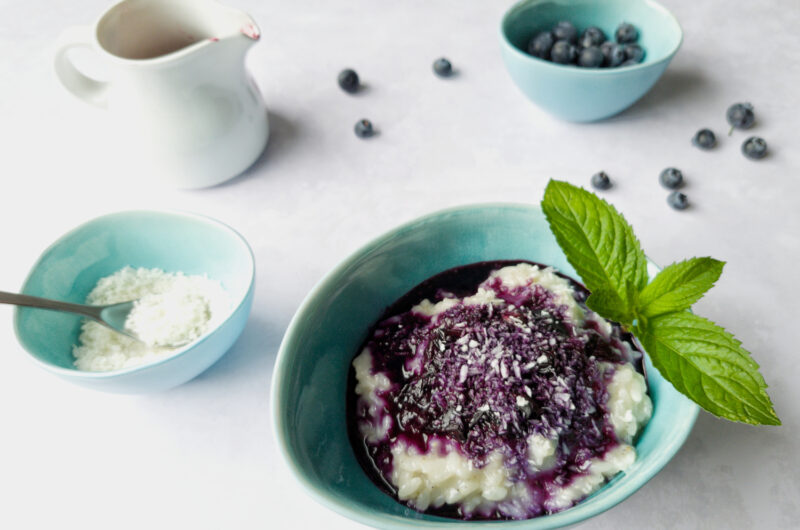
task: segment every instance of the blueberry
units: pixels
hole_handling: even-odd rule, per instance
[[[561,64],[574,64],[577,58],[577,50],[574,45],[565,40],[558,40],[553,46],[550,57],[552,61]]]
[[[593,46],[599,46],[606,41],[606,37],[602,30],[595,26],[591,26],[585,29],[580,40],[580,45],[585,48]]]
[[[593,45],[592,47],[584,48],[580,51],[578,58],[578,65],[583,67],[596,68],[602,66],[604,59],[603,54],[599,47]]]
[[[621,65],[620,63],[620,67],[634,66],[639,64],[638,62],[632,59],[626,59]]]
[[[528,53],[539,58],[549,60],[551,50],[555,41],[553,34],[548,31],[537,33],[529,42],[527,49]]]
[[[363,119],[358,121],[355,125],[354,130],[356,135],[360,138],[366,138],[370,137],[374,135],[374,130],[371,121]]]
[[[732,132],[733,128],[746,129],[752,126],[754,122],[754,117],[753,106],[749,103],[736,103],[728,108],[726,114],[727,121],[731,126],[730,132]]]
[[[358,91],[359,87],[359,79],[358,75],[354,70],[350,69],[345,69],[339,73],[338,78],[338,83],[340,87],[344,90],[349,93],[354,93]]]
[[[752,136],[745,140],[741,149],[743,154],[748,158],[755,160],[760,159],[765,157],[767,153],[767,143],[761,137]]]
[[[556,40],[565,40],[573,44],[577,43],[578,35],[577,29],[571,22],[565,21],[561,21],[553,28],[552,32]]]
[[[702,149],[709,149],[713,148],[716,144],[716,138],[714,133],[709,129],[701,129],[693,136],[692,140],[692,144]]]
[[[605,190],[609,189],[612,185],[609,177],[604,171],[600,171],[591,177],[591,185],[595,188],[599,190]]]
[[[635,62],[636,63],[640,63],[643,59],[645,54],[643,49],[637,44],[625,44],[624,47],[625,54],[627,59]]]
[[[623,46],[611,41],[607,41],[602,44],[600,48],[604,56],[604,66],[611,67],[617,67],[627,60],[624,48]]]
[[[663,170],[660,174],[659,178],[661,185],[669,189],[676,189],[680,187],[683,183],[683,176],[681,171],[672,167],[670,167]]]
[[[452,75],[452,66],[450,61],[445,58],[438,58],[433,64],[433,69],[436,74],[441,77],[447,77]]]
[[[667,199],[667,203],[673,208],[677,210],[683,210],[687,208],[689,204],[686,195],[682,193],[677,191],[673,191],[668,195]]]
[[[638,38],[638,32],[635,27],[631,23],[624,22],[619,25],[615,33],[615,37],[617,42],[623,44],[636,42]]]

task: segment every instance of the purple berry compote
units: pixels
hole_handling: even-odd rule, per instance
[[[637,456],[632,442],[651,416],[652,406],[643,376],[636,367],[641,365],[641,355],[627,333],[586,308],[587,289],[550,268],[526,262],[484,262],[448,270],[423,282],[391,306],[373,329],[353,363],[348,409],[350,437],[360,462],[373,481],[395,498],[420,512],[465,519],[524,519],[565,510],[601,487],[609,479],[632,464]]]

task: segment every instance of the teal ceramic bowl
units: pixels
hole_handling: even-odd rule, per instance
[[[420,528],[491,527],[536,529],[555,528],[573,524],[605,511],[627,498],[657,473],[678,451],[694,424],[698,408],[666,382],[646,359],[654,415],[636,444],[638,458],[631,468],[614,478],[608,485],[576,506],[557,514],[523,521],[467,522],[421,514],[400,504],[377,488],[363,471],[355,457],[346,430],[345,400],[349,366],[371,327],[388,305],[424,279],[455,266],[488,260],[521,259],[551,264],[567,274],[576,275],[556,242],[540,210],[528,205],[472,205],[436,213],[399,227],[362,248],[322,279],[301,305],[290,324],[279,351],[274,373],[272,398],[274,425],[278,446],[292,472],[313,498],[331,509],[357,521],[379,528]]]
[[[591,122],[612,116],[626,109],[648,92],[663,73],[682,43],[682,30],[674,16],[660,4],[649,0],[523,0],[511,8],[502,19],[500,33],[502,56],[511,78],[528,98],[549,113],[561,119],[576,122]],[[599,26],[612,40],[617,26],[622,22],[632,23],[639,31],[639,43],[646,53],[643,63],[634,66],[615,68],[582,68],[575,66],[557,64],[531,56],[526,51],[528,41],[535,33],[550,29],[560,20],[571,21],[581,31],[591,25]]]
[[[112,274],[126,266],[152,268],[189,274],[204,274],[220,282],[231,298],[231,308],[221,324],[203,337],[159,361],[135,367],[106,372],[84,372],[73,367],[72,345],[77,343],[82,318],[71,314],[17,307],[15,314],[15,330],[20,343],[40,366],[71,382],[97,390],[120,393],[144,393],[164,390],[186,382],[204,371],[225,354],[243,330],[251,308],[254,289],[254,258],[246,241],[230,227],[206,217],[186,213],[151,211],[130,211],[103,216],[83,224],[61,238],[45,251],[33,267],[21,291],[25,294],[82,303],[100,278]]]

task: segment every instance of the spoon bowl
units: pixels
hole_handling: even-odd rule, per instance
[[[141,342],[146,343],[142,338],[125,326],[127,320],[137,301],[130,301],[100,306],[89,306],[99,310],[99,318],[95,318],[94,320],[124,335]],[[166,346],[176,347],[183,344],[171,344]]]

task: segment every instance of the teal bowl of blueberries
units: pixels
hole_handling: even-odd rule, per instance
[[[576,275],[552,234],[540,208],[518,204],[480,204],[454,208],[428,215],[392,230],[358,250],[323,278],[304,300],[289,325],[278,353],[272,384],[272,411],[276,444],[290,471],[313,499],[332,510],[370,527],[392,529],[485,527],[536,530],[559,528],[580,523],[621,503],[660,471],[678,451],[693,427],[699,409],[656,371],[645,353],[644,360],[648,393],[652,401],[652,416],[634,442],[637,457],[630,467],[617,474],[603,487],[568,509],[527,519],[511,520],[462,519],[456,514],[444,515],[416,510],[400,501],[375,480],[374,472],[361,457],[367,439],[353,438],[351,407],[354,361],[377,319],[403,294],[436,274],[469,264],[499,260],[525,260],[551,265],[566,275]],[[651,276],[658,271],[651,263],[648,271]]]
[[[523,0],[513,6],[502,19],[500,30],[501,53],[506,67],[512,79],[527,98],[547,112],[563,120],[574,122],[592,122],[616,115],[632,105],[652,88],[664,72],[682,43],[682,31],[677,19],[665,8],[653,0]]]

